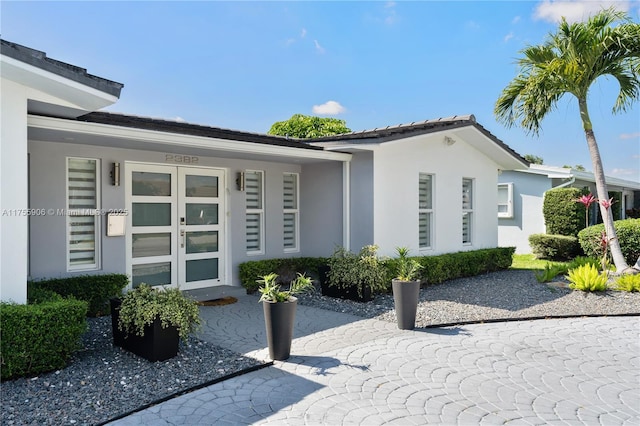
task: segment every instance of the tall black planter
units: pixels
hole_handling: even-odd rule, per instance
[[[394,279],[392,282],[392,288],[393,292],[395,309],[398,323],[398,328],[405,330],[413,330],[415,327],[415,321],[419,297],[420,283],[419,281],[402,281]]]
[[[113,335],[113,344],[127,350],[152,362],[167,360],[177,355],[179,347],[179,336],[177,328],[172,326],[162,329],[161,322],[158,318],[150,325],[145,326],[143,336],[127,333],[118,329],[120,299],[110,299],[111,314]]]
[[[297,298],[291,297],[288,302],[262,302],[264,311],[267,339],[270,357],[274,360],[285,360],[289,358],[290,354],[297,303]]]

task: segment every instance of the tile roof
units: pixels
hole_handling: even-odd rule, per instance
[[[324,150],[320,147],[306,144],[297,139],[292,139],[284,137],[214,127],[197,124],[188,123],[183,121],[179,121],[106,112],[92,112],[76,118],[77,121],[81,121],[140,129],[165,132],[204,137],[264,144],[313,150]]]
[[[79,67],[47,57],[46,53],[24,46],[1,39],[0,40],[0,54],[52,73],[116,97],[119,97],[123,84],[96,76],[88,73],[86,69]]]

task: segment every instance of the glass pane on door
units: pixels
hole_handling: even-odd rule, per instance
[[[218,204],[204,204],[198,203],[194,204],[188,203],[186,206],[186,225],[211,225],[218,224]]]
[[[171,233],[146,233],[144,234],[132,234],[132,254],[133,258],[142,257],[171,255]]]
[[[215,258],[208,259],[190,260],[186,261],[186,281],[188,282],[208,280],[218,278],[218,259]]]
[[[186,254],[199,253],[218,252],[218,231],[201,231],[199,232],[186,232]]]
[[[171,175],[163,173],[143,172],[132,172],[132,195],[137,196],[171,196]]]
[[[162,262],[160,263],[133,265],[132,268],[132,283],[133,289],[144,283],[151,286],[171,284],[171,262]]]
[[[132,203],[132,224],[134,227],[139,226],[171,226],[171,211],[172,203]]]
[[[218,197],[218,178],[214,176],[186,175],[185,180],[185,195],[188,197]]]

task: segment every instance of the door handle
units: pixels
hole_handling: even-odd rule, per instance
[[[181,248],[184,248],[185,246],[185,230],[181,230],[180,233],[181,242],[180,244]]]

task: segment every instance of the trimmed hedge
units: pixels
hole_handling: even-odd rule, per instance
[[[614,221],[614,226],[621,248],[624,257],[628,265],[633,266],[640,256],[640,219],[626,219],[624,220]],[[601,249],[600,242],[602,232],[604,232],[604,224],[599,224],[583,229],[578,235],[579,243],[586,255],[590,257],[601,258],[603,254]]]
[[[478,275],[490,272],[507,269],[511,266],[515,247],[501,247],[471,251],[466,251],[433,256],[410,257],[420,262],[422,268],[419,275],[419,280],[425,284],[434,284],[453,279]],[[295,272],[305,272],[311,275],[317,275],[318,266],[328,265],[328,258],[297,258],[273,259],[245,262],[239,265],[242,285],[246,288],[248,293],[256,292],[259,285],[255,282],[257,277],[273,272],[277,273],[284,264],[288,273],[295,278]],[[387,273],[387,281],[390,289],[397,259],[388,259],[383,262]],[[281,281],[287,283],[291,280],[287,277]],[[280,277],[285,276],[279,272]]]
[[[277,282],[281,284],[289,284],[296,276],[296,272],[305,273],[314,277],[318,277],[318,267],[322,265],[326,265],[328,259],[323,257],[295,257],[293,258],[284,258],[268,259],[244,262],[239,265],[239,275],[242,286],[246,288],[247,293],[251,294],[257,291],[259,286],[255,281],[260,277],[275,272],[278,276]]]
[[[87,315],[92,317],[104,315],[110,313],[109,302],[110,298],[120,296],[128,283],[128,277],[123,274],[103,274],[101,275],[86,275],[64,278],[49,279],[29,282],[27,288],[28,294],[36,289],[43,289],[55,292],[65,297],[72,296],[77,299],[88,302],[88,311]]]
[[[0,303],[0,352],[1,380],[23,376],[28,376],[63,368],[66,364],[72,352],[80,347],[80,338],[86,329],[87,302],[74,299],[63,299],[58,295],[51,295],[49,301],[44,293],[39,293],[42,303],[27,305]]]
[[[533,234],[529,236],[529,242],[533,253],[537,259],[560,260],[569,260],[581,254],[578,238],[571,236],[544,234]]]
[[[585,209],[584,205],[576,201],[585,191],[575,188],[558,188],[546,192],[544,197],[543,206],[543,212],[546,228],[546,233],[552,235],[577,236],[578,232],[585,227]]]
[[[486,273],[507,269],[511,266],[515,247],[497,247],[499,248],[484,249],[452,253],[434,256],[414,257],[422,266],[419,276],[420,282],[428,284],[435,284],[454,279],[479,275]]]

